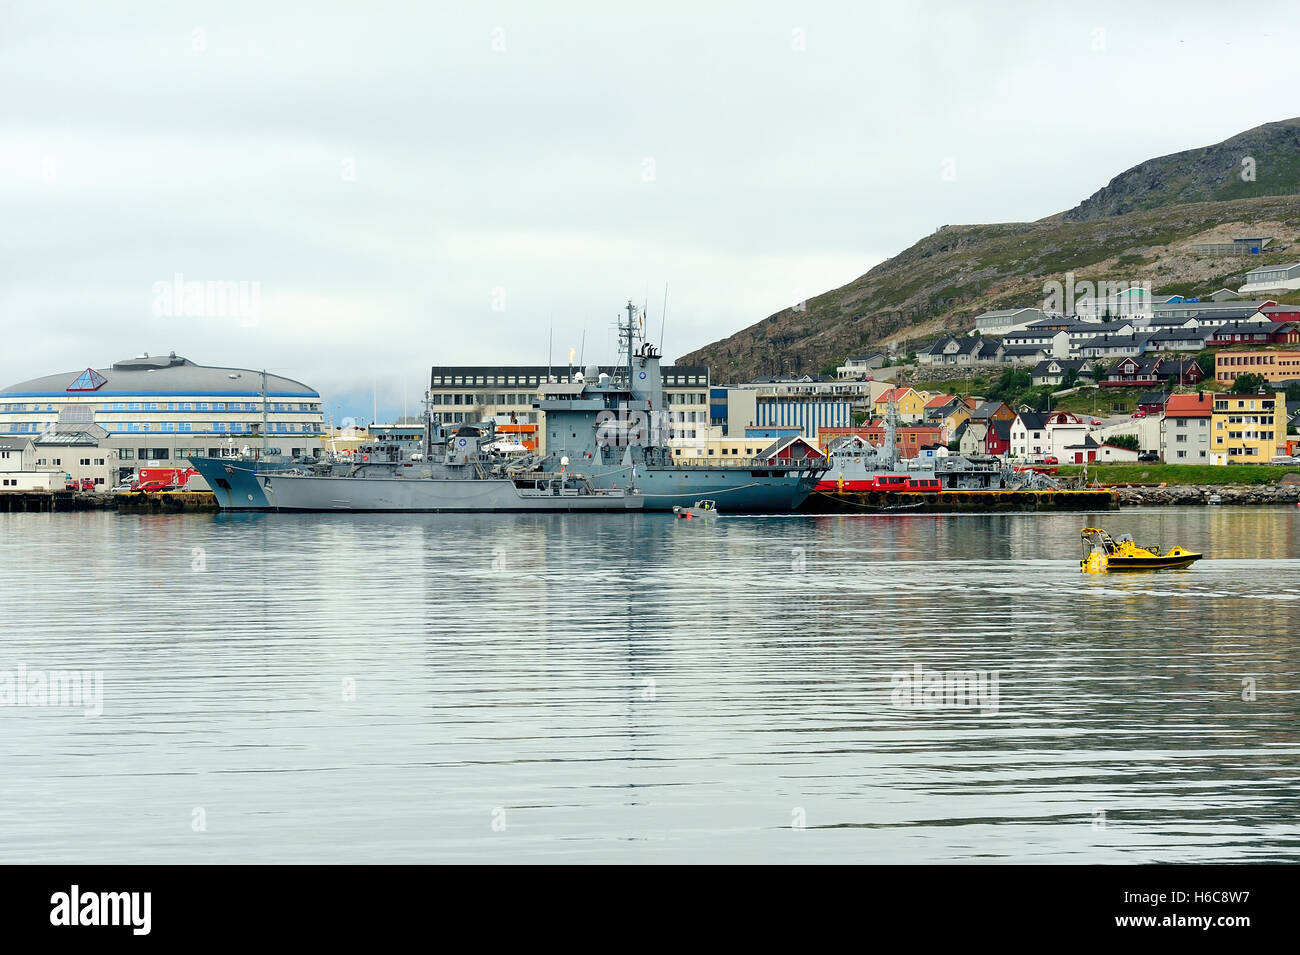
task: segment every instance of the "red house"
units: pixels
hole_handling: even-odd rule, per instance
[[[1012,421],[996,420],[991,420],[985,439],[985,453],[991,455],[1006,455],[1010,449],[1010,436]]]
[[[772,444],[757,455],[758,459],[766,461],[767,465],[784,464],[796,464],[802,461],[813,459],[822,459],[826,456],[813,444],[800,435],[781,439]]]
[[[1206,338],[1207,346],[1219,347],[1243,344],[1265,345],[1270,344],[1289,344],[1300,341],[1300,331],[1294,323],[1286,321],[1272,321],[1268,322],[1231,322],[1214,329]]]
[[[1153,388],[1168,384],[1195,385],[1203,379],[1204,373],[1195,360],[1189,359],[1168,358],[1160,355],[1143,355],[1123,358],[1113,366],[1105,379],[1099,383],[1105,387],[1136,387]]]

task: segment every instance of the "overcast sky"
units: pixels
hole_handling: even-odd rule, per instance
[[[670,359],[753,323],[800,298],[844,284],[942,224],[1035,219],[1070,207],[1131,165],[1300,113],[1287,70],[1300,35],[1293,3],[1050,4],[732,2],[403,4],[261,2],[58,4],[9,0],[0,7],[0,324],[0,384],[169,349],[201,363],[264,367],[318,387],[335,414],[369,412],[371,382],[379,380],[381,418],[417,401],[431,364],[544,363],[552,323],[558,362],[586,335],[587,361],[612,359],[612,321],[627,297],[649,301],[654,339],[668,283],[666,351]],[[186,281],[245,282],[257,313],[187,316],[158,297],[179,272]]]

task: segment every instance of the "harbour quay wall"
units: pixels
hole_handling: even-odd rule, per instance
[[[1300,484],[1278,484],[1274,485],[1180,485],[1158,486],[1131,486],[1115,488],[1121,506],[1182,505],[1204,505],[1209,503],[1210,496],[1217,494],[1222,505],[1295,505],[1300,502]]]
[[[1080,490],[986,490],[813,492],[801,506],[798,512],[807,514],[912,512],[931,513],[1043,512],[1115,510],[1120,506],[1118,496],[1110,489],[1084,489]]]
[[[155,513],[210,512],[218,510],[215,496],[210,491],[198,492],[181,491],[149,494],[135,493],[112,494],[92,492],[58,491],[19,491],[0,493],[0,513],[50,513],[91,510],[115,510],[128,513]]]

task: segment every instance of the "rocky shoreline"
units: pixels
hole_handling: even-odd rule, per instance
[[[1120,506],[1167,505],[1207,505],[1211,495],[1217,494],[1222,505],[1295,505],[1300,502],[1300,484],[1290,483],[1273,485],[1176,485],[1141,487],[1115,487]]]

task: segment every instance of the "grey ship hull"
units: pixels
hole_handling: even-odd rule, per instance
[[[647,511],[672,511],[674,506],[689,507],[703,499],[714,499],[721,513],[791,513],[803,502],[819,482],[822,468],[802,469],[797,466],[737,467],[678,466],[660,467],[638,466],[635,484]],[[595,486],[612,487],[628,483],[628,471],[625,467],[607,468],[589,465],[584,471]]]
[[[227,510],[469,512],[496,511],[535,512],[616,512],[639,511],[645,503],[640,494],[624,492],[580,493],[573,488],[556,493],[519,489],[511,480],[491,479],[317,476],[256,469],[252,463],[212,458],[191,458],[191,462],[212,487],[219,506]]]

